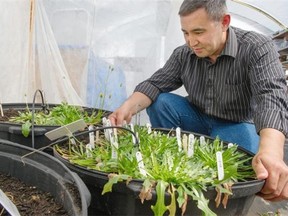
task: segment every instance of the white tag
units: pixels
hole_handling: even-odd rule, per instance
[[[230,148],[234,146],[234,144],[233,143],[229,143],[228,146],[228,148]]]
[[[181,151],[182,151],[182,147],[181,136],[181,130],[178,126],[176,129],[176,135],[178,146],[178,150]]]
[[[92,157],[92,153],[91,152],[93,148],[94,147],[90,144],[87,144],[86,147],[86,154],[88,158],[91,158]]]
[[[74,138],[70,138],[70,142],[74,145],[76,145],[76,142]]]
[[[218,151],[217,153],[216,151],[217,168],[218,174],[218,180],[221,180],[219,181],[223,180],[224,176],[224,170],[223,161],[222,152]]]
[[[96,143],[100,142],[99,141],[99,130],[97,130],[96,133]],[[98,127],[97,126],[97,128],[98,128]]]
[[[200,136],[199,140],[200,144],[201,146],[202,144],[202,146],[206,144],[205,139],[205,137],[204,136]]]
[[[147,176],[147,174],[145,170],[144,164],[141,152],[137,151],[136,154],[136,158],[138,163],[138,167],[140,172],[143,176]]]
[[[171,171],[174,165],[173,160],[170,154],[169,154],[167,158],[168,168],[169,166],[169,171]]]
[[[102,121],[103,126],[106,126],[107,120],[107,119],[108,118],[104,117],[103,116]]]
[[[132,132],[135,133],[134,126],[131,122],[130,124],[130,127]],[[132,135],[132,140],[133,144],[136,144],[136,140],[134,135]]]
[[[118,156],[117,152],[118,148],[118,142],[117,141],[113,141],[115,142],[111,143],[111,158],[117,160]]]
[[[13,216],[20,216],[20,214],[17,208],[13,202],[8,198],[4,192],[0,189],[0,203],[9,214]]]
[[[150,123],[146,123],[146,126],[148,130],[147,131],[148,134],[151,134],[152,132],[152,128],[150,127],[152,127]]]
[[[188,144],[188,138],[186,134],[183,134],[182,143],[183,149],[186,153],[187,152]]]
[[[0,109],[2,118],[4,115],[2,104],[1,102],[0,105]]]
[[[94,132],[90,132],[89,135],[89,143],[93,149],[94,147],[95,149],[95,136]],[[93,130],[94,128],[93,124],[92,126],[91,124],[88,128],[89,131]]]
[[[194,150],[195,138],[193,134],[189,134],[188,139],[189,140],[188,145],[187,156],[189,157],[193,157],[194,153]]]
[[[109,141],[110,141],[111,135],[113,132],[114,131],[110,128],[109,129],[105,129],[104,132],[105,138]],[[109,119],[106,119],[105,124],[106,127],[110,127],[111,126],[111,123]]]
[[[113,131],[114,141],[116,141],[117,143],[118,139],[117,128],[114,128]]]
[[[46,133],[45,132],[45,136],[49,138],[50,140],[54,140],[64,136],[68,136],[72,134],[77,131],[85,129],[86,126],[87,128],[87,125],[83,119],[79,119],[81,120],[78,120],[69,124],[65,125],[50,131]]]

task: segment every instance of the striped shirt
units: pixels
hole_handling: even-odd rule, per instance
[[[211,116],[227,120],[239,122],[254,122],[258,132],[264,128],[274,128],[282,132],[288,137],[288,96],[284,70],[279,60],[279,55],[275,49],[273,41],[269,37],[253,32],[230,27],[226,44],[221,54],[213,64],[208,58],[203,58],[197,57],[191,49],[186,45],[176,48],[164,66],[153,74],[150,78],[142,82],[136,86],[135,91],[143,93],[154,101],[161,92],[168,92],[179,89],[183,84],[188,94],[187,98],[191,103],[203,112]]]

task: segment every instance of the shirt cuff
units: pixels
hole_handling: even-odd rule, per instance
[[[254,121],[258,134],[260,130],[266,128],[272,128],[278,130],[283,133],[287,138],[288,136],[288,113],[283,111],[267,110],[268,111],[256,113],[254,120]]]

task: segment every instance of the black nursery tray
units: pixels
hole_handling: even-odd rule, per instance
[[[33,107],[35,112],[40,112],[44,110],[50,109],[59,105],[60,104],[47,104],[37,103],[33,105],[32,103],[6,103],[2,104],[4,115],[5,116],[0,118],[0,139],[8,140],[12,142],[18,143],[26,146],[36,148],[36,149],[44,147],[52,143],[44,134],[48,132],[57,128],[62,125],[34,125],[34,134],[32,134],[32,129],[27,137],[25,137],[22,132],[22,124],[18,123],[10,122],[6,114],[4,113],[14,113],[15,115],[19,112],[23,112],[29,109],[32,113]],[[103,117],[107,115],[112,112],[109,111],[86,107],[80,107],[85,112],[90,113],[99,111],[103,112]],[[34,143],[33,142],[32,135],[34,135]]]
[[[121,182],[113,186],[112,192],[101,195],[104,186],[109,180],[108,175],[109,173],[88,169],[82,166],[70,163],[70,161],[61,156],[54,148],[54,156],[64,163],[67,167],[78,174],[86,184],[92,193],[92,203],[90,207],[90,212],[94,215],[154,215],[151,209],[151,205],[155,205],[157,196],[154,190],[153,193],[152,200],[145,200],[143,204],[139,197],[143,182],[141,179],[133,179],[127,185],[126,182]],[[205,197],[210,200],[209,204],[209,208],[218,215],[233,215],[243,216],[247,214],[249,209],[252,204],[256,194],[261,190],[264,184],[263,180],[248,179],[244,182],[238,182],[233,185],[232,188],[233,195],[229,196],[228,204],[226,208],[221,205],[217,208],[214,201],[217,195],[215,188],[209,187],[204,193]],[[199,210],[195,201],[189,199],[185,215],[202,215],[201,209]],[[153,129],[167,133],[169,133],[172,137],[175,132],[167,129],[157,128],[159,129]],[[243,152],[249,156],[253,157],[253,154],[238,146],[239,151]],[[167,192],[165,196],[166,202],[170,202],[170,196]],[[60,146],[67,142],[67,139],[64,139],[58,143]],[[214,139],[205,135],[204,138],[213,141]],[[177,215],[181,215],[181,210],[178,206]],[[194,134],[194,136],[199,138],[202,134]],[[189,132],[182,131],[182,134],[187,133]],[[223,144],[228,145],[228,142]]]

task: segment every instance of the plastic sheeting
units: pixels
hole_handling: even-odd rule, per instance
[[[0,69],[1,69],[1,79],[0,79],[1,92],[0,92],[0,100],[3,104],[8,102],[31,102],[34,94],[37,89],[43,90],[47,103],[59,103],[66,100],[69,103],[109,110],[115,110],[130,95],[137,84],[150,76],[152,73],[162,66],[173,50],[184,42],[177,13],[182,0],[0,0],[0,25],[2,30],[0,34]],[[279,28],[273,21],[266,21],[268,18],[254,11],[256,19],[253,20],[253,14],[250,9],[239,11],[243,6],[236,5],[236,3],[230,1],[227,3],[231,11],[233,24],[240,27],[248,28],[269,34]],[[246,10],[250,10],[251,18]],[[245,11],[245,16],[243,16],[243,11]]]

